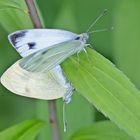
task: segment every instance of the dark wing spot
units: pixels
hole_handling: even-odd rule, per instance
[[[12,34],[10,37],[10,39],[14,46],[15,46],[17,42],[17,38],[19,38],[25,36],[25,35],[27,32],[25,29],[24,31],[20,31],[20,32]]]
[[[34,42],[30,42],[28,43],[29,49],[35,49],[36,43]]]

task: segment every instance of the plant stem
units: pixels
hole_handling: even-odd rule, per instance
[[[34,28],[42,28],[41,22],[37,12],[37,10],[35,6],[34,0],[25,0],[28,7],[29,12],[30,16],[31,19],[34,26]]]
[[[54,100],[50,100],[49,102],[48,100],[49,114],[50,115],[49,119],[52,126],[53,132],[53,140],[61,140],[60,137],[60,135],[58,125],[57,117],[55,116],[57,116],[56,113],[56,102]]]
[[[58,125],[57,116],[56,109],[56,105],[55,100],[52,100],[48,101],[49,119],[50,124],[51,122],[52,130],[53,140],[60,140],[61,138],[60,139],[60,134]],[[35,6],[34,0],[25,0],[26,3],[29,11],[30,17],[34,26],[34,28],[41,28],[43,27],[41,23],[40,19],[38,15],[37,10]]]

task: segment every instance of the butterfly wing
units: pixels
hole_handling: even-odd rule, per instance
[[[20,60],[20,66],[28,71],[33,72],[41,72],[48,71],[52,69],[56,66],[63,62],[65,59],[74,54],[78,52],[84,48],[84,43],[81,41],[77,40],[73,40],[71,41],[65,42],[52,46],[51,49],[46,48],[32,54]]]
[[[75,39],[77,36],[77,34],[67,31],[63,30],[53,29],[32,29],[28,30],[25,30],[17,31],[13,33],[11,33],[8,37],[9,40],[12,45],[17,51],[23,57],[27,56],[33,53],[38,51],[38,50],[52,46],[56,44],[58,44],[67,41]]]
[[[68,83],[67,83],[66,79],[62,77],[62,71],[60,67],[58,66],[53,69],[49,72],[45,73],[35,73],[29,72],[21,68],[19,64],[19,61],[18,61],[12,65],[2,76],[1,78],[1,82],[7,89],[16,94],[23,96],[40,99],[45,99],[49,100],[56,99],[62,97],[66,94],[68,90],[72,91],[72,88],[70,84]]]

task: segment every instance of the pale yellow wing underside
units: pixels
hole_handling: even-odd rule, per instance
[[[65,96],[63,95],[66,94],[67,90],[66,87],[62,86],[63,85],[59,83],[59,80],[55,79],[55,71],[52,69],[51,71],[44,73],[35,73],[29,72],[23,69],[19,66],[19,61],[21,60],[19,60],[15,63],[9,68],[7,70],[2,76],[1,78],[1,82],[7,89],[16,94],[28,97],[40,99],[49,100],[60,98]]]

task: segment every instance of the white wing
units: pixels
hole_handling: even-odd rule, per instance
[[[33,29],[29,30],[25,30],[17,31],[13,33],[11,33],[8,37],[9,40],[12,45],[17,51],[23,57],[27,56],[33,53],[38,51],[38,50],[52,46],[56,44],[58,44],[67,41],[75,39],[77,36],[77,34],[67,31],[63,30],[53,29]]]
[[[84,47],[85,46],[84,42],[83,42],[79,40],[73,40],[71,41],[65,42],[52,46],[51,49],[46,48],[32,54],[20,60],[20,66],[28,71],[33,72],[41,72],[48,71],[52,69],[56,66],[60,64],[67,58],[76,53],[81,51]]]
[[[66,80],[63,75],[61,68],[58,66],[53,69],[49,72],[45,73],[34,73],[26,71],[19,66],[19,61],[18,61],[10,67],[2,76],[1,79],[1,83],[9,90],[16,94],[24,96],[29,97],[40,99],[44,99],[50,100],[59,98],[64,97],[65,94],[70,93],[71,93],[73,88],[71,86]]]

